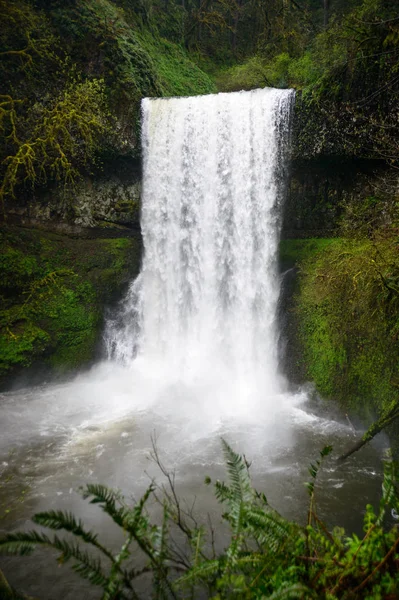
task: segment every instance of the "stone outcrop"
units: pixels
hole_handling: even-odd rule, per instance
[[[7,216],[8,220],[18,225],[38,227],[68,233],[76,233],[85,228],[92,228],[139,229],[139,213],[141,189],[141,180],[140,163],[136,160],[125,158],[120,159],[106,165],[103,170],[93,175],[88,175],[76,182],[75,186],[54,186],[42,191],[38,189],[35,194],[27,193],[8,203],[7,208]]]

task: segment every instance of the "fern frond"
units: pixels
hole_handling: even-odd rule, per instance
[[[227,442],[222,437],[221,441],[225,460],[229,476],[231,490],[235,496],[231,499],[234,500],[249,502],[254,499],[254,493],[248,469],[243,457],[233,451]]]
[[[294,584],[294,585],[275,591],[272,595],[267,597],[267,600],[304,600],[315,598],[313,591],[301,584]],[[262,600],[266,600],[264,596]]]
[[[28,532],[17,532],[8,534],[1,539],[0,540],[0,554],[17,555],[28,555],[34,550],[37,545],[47,545],[51,546],[52,542],[49,537],[36,531],[32,531]]]
[[[84,529],[83,521],[77,520],[71,512],[57,511],[53,510],[35,514],[32,519],[34,523],[54,530],[65,530],[83,539],[87,543],[96,545],[98,535]]]
[[[218,501],[222,503],[231,500],[233,497],[233,493],[231,489],[224,482],[216,481],[215,484],[215,495]]]
[[[99,504],[102,508],[114,521],[119,526],[123,527],[123,518],[121,513],[124,512],[116,505],[122,501],[121,493],[101,484],[87,484],[85,488],[81,490],[83,499],[91,498],[90,501],[91,504]]]
[[[237,568],[242,569],[248,569],[248,567],[252,568],[261,564],[265,563],[266,555],[253,552],[249,552],[248,554],[239,557],[237,561]]]
[[[245,511],[243,502],[240,502],[238,511],[237,515],[235,519],[235,525],[231,543],[226,553],[227,560],[226,567],[227,570],[231,568],[231,566],[236,564],[239,554],[244,542],[244,537],[242,532],[244,523],[244,517]]]
[[[145,532],[149,527],[149,522],[147,517],[143,513],[146,504],[149,498],[155,489],[153,485],[151,484],[139,501],[133,508],[124,508],[118,513],[122,521],[122,525],[128,532],[137,534],[138,530],[142,528]]]
[[[51,539],[46,535],[35,531],[29,532],[18,532],[6,535],[0,542],[0,553],[5,554],[22,556],[31,554],[37,546],[45,546],[53,548],[61,552],[57,561],[61,564],[73,559],[77,562],[71,567],[83,577],[96,585],[102,586],[106,584],[107,579],[102,570],[102,566],[100,560],[92,558],[87,552],[82,550],[77,543],[71,543],[56,536]]]
[[[275,512],[270,509],[268,511],[255,507],[247,507],[245,513],[245,525],[251,529],[252,534],[257,541],[262,545],[266,544],[272,551],[276,551],[281,544],[285,541],[292,531],[292,525]]]
[[[196,581],[202,581],[209,582],[210,579],[216,577],[220,572],[221,568],[221,564],[219,560],[211,560],[209,561],[205,561],[196,566],[189,570],[181,577],[177,579],[176,584],[179,587],[188,583],[192,583]]]
[[[222,441],[223,452],[228,472],[230,485],[220,484],[216,487],[216,495],[224,501],[227,501],[230,509],[227,518],[233,528],[232,540],[226,554],[227,559],[226,568],[228,570],[236,563],[244,541],[243,530],[245,518],[246,507],[252,505],[256,497],[252,486],[247,464],[243,457],[234,452],[227,442],[222,437]]]
[[[166,555],[166,551],[168,528],[168,510],[166,504],[164,504],[163,509],[163,517],[162,526],[156,530],[155,534],[153,538],[154,542],[154,554],[161,563],[165,562]]]

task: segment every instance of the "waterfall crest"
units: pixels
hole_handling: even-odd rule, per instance
[[[108,323],[107,342],[110,357],[126,364],[147,364],[157,378],[167,375],[169,380],[204,386],[207,394],[216,397],[227,394],[243,406],[255,397],[273,396],[281,391],[281,380],[278,375],[276,316],[279,287],[276,259],[280,225],[280,205],[284,188],[284,167],[294,93],[289,90],[264,89],[254,91],[183,98],[145,99],[142,104],[143,190],[141,222],[144,246],[144,254],[141,274],[131,286],[120,313],[116,319]]]

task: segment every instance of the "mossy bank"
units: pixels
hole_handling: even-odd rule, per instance
[[[291,377],[299,381],[307,380],[314,382],[316,389],[323,397],[338,400],[345,410],[361,416],[364,421],[370,421],[387,408],[390,403],[397,400],[399,383],[398,373],[399,355],[399,345],[397,341],[399,330],[399,259],[397,239],[385,238],[377,239],[322,238],[318,239],[288,240],[281,242],[280,257],[284,267],[296,266],[297,274],[294,292],[289,304],[290,315],[287,322],[294,321],[294,327],[298,332],[297,342],[287,346],[288,358],[286,363],[291,365]]]
[[[0,266],[2,274],[0,285],[1,302],[0,321],[0,385],[5,386],[23,373],[30,377],[43,372],[61,374],[89,363],[101,343],[101,333],[103,324],[104,306],[113,302],[139,270],[141,241],[139,236],[108,239],[85,239],[46,232],[7,227],[0,231]]]

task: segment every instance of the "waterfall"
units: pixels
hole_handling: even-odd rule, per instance
[[[279,236],[281,205],[284,189],[285,156],[289,138],[290,115],[294,94],[291,90],[262,89],[253,91],[183,98],[145,99],[142,103],[143,189],[141,222],[144,246],[144,254],[141,274],[131,286],[119,315],[107,325],[107,341],[110,357],[136,368],[140,365],[158,381],[166,378],[169,385],[183,385],[186,391],[194,387],[211,403],[227,402],[242,411],[255,410],[260,398],[264,401],[281,393],[283,384],[278,371],[276,313],[279,291],[276,255]]]

